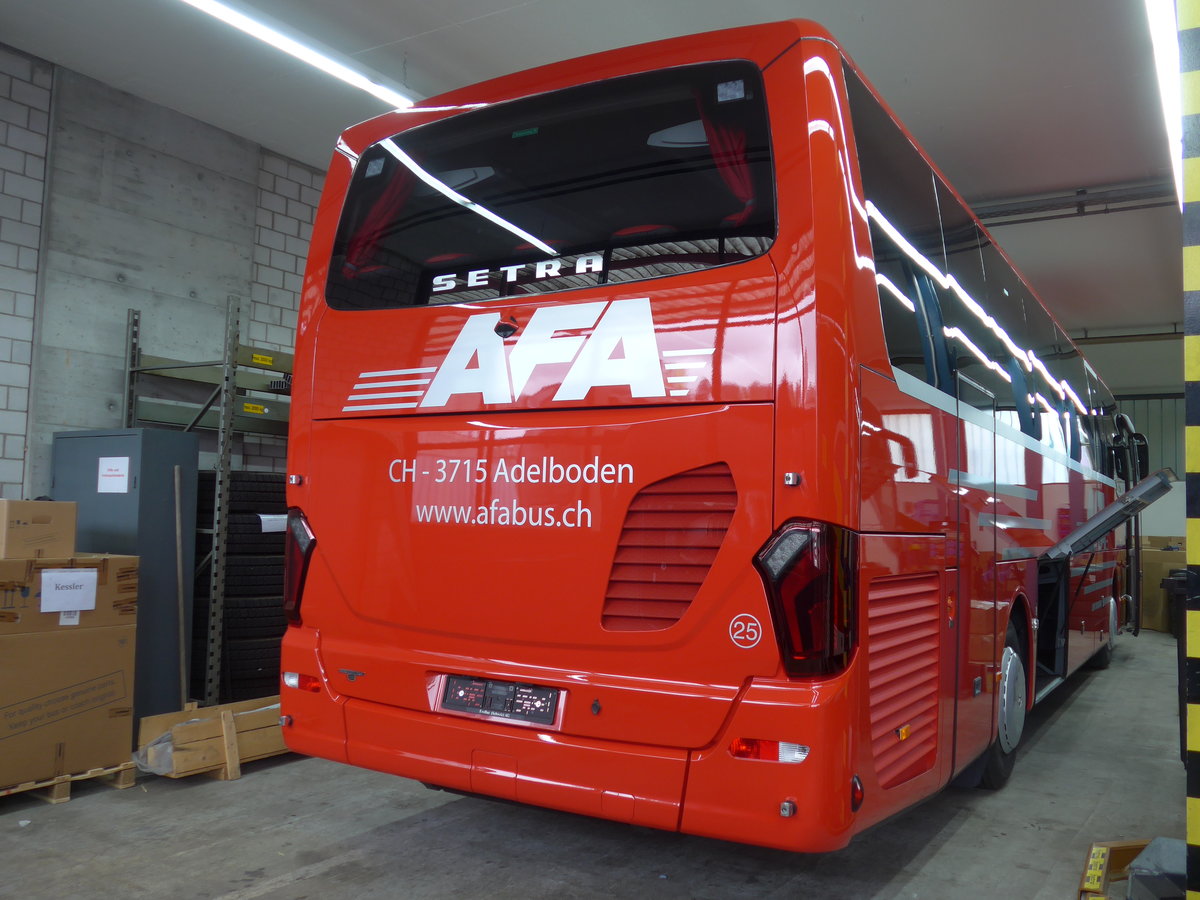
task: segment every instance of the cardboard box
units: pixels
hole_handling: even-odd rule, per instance
[[[93,556],[48,560],[0,560],[0,788],[128,763],[132,741],[138,558],[125,556]],[[66,586],[71,600],[43,596],[43,587],[56,581]],[[61,611],[73,602],[94,607],[89,609]]]
[[[1143,840],[1138,841],[1098,842],[1091,844],[1084,872],[1081,878],[1079,889],[1079,900],[1104,900],[1108,895],[1108,889],[1111,882],[1128,878],[1127,867],[1150,842]]]
[[[96,586],[93,608],[80,610],[78,627],[84,628],[134,624],[136,620],[138,589],[138,556],[82,554],[67,559],[0,559],[0,636],[53,631],[73,627],[63,623],[61,612],[43,611],[43,606],[56,605],[62,607],[70,604],[63,601],[43,603],[42,586],[44,572],[94,574]]]
[[[1149,629],[1164,632],[1171,631],[1170,614],[1170,607],[1167,593],[1162,586],[1162,581],[1168,577],[1173,570],[1187,567],[1187,555],[1185,550],[1166,550],[1143,547],[1141,554],[1142,582],[1142,626]]]
[[[1143,548],[1150,549],[1183,549],[1186,545],[1186,538],[1182,536],[1152,536],[1142,535],[1140,543]]]
[[[6,677],[0,688],[0,787],[47,780],[58,776],[118,765],[129,760],[132,735],[132,711],[135,626],[127,625],[0,637],[0,652]]]
[[[1141,628],[1166,633],[1170,632],[1169,614],[1170,610],[1168,601],[1164,591],[1157,588],[1151,591],[1143,590],[1142,601]]]
[[[76,502],[67,502],[0,500],[0,558],[7,559],[36,558],[69,558],[75,554],[76,517]]]

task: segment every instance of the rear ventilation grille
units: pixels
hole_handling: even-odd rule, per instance
[[[615,555],[602,613],[602,626],[609,631],[654,631],[668,628],[683,616],[703,583],[721,545],[737,504],[736,488],[728,464],[720,463],[693,469],[646,486],[631,500]]]
[[[935,762],[937,731],[937,689],[940,593],[937,573],[884,578],[873,581],[868,592],[868,636],[870,713],[873,759],[881,787],[893,787],[931,768]]]

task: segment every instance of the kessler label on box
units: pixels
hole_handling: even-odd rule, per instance
[[[98,579],[96,569],[47,569],[42,571],[41,611],[45,613],[50,612],[70,612],[95,609]]]

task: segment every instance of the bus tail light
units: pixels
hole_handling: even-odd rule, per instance
[[[293,672],[283,672],[282,677],[283,683],[286,687],[307,692],[319,693],[322,688],[321,681],[318,677],[306,674]]]
[[[810,747],[798,743],[741,738],[737,738],[730,746],[730,752],[735,758],[774,761],[786,763],[801,763],[806,759],[811,751]]]
[[[284,554],[284,588],[283,609],[289,625],[297,626],[301,624],[300,606],[303,588],[309,562],[316,543],[316,540],[302,512],[297,507],[288,509]]]
[[[767,591],[776,634],[787,673],[793,676],[830,674],[845,668],[853,648],[855,624],[854,575],[856,536],[850,531],[824,523],[790,522],[777,531],[754,559]]]

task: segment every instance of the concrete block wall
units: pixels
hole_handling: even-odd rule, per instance
[[[0,45],[0,497],[10,499],[23,497],[34,323],[42,245],[49,118],[53,71],[49,64]]]
[[[53,433],[65,430],[118,428],[122,425],[127,347],[127,311],[140,309],[142,346],[147,353],[184,360],[208,360],[221,358],[227,297],[249,294],[259,148],[255,144],[60,67],[56,74],[48,171],[46,217],[31,401],[27,476],[35,493],[51,493],[50,453]]]
[[[263,148],[259,161],[253,280],[250,287],[251,309],[241,342],[262,348],[292,352],[298,307],[309,241],[325,174]],[[237,468],[255,471],[286,472],[286,440],[267,436],[246,435],[235,451]]]
[[[252,308],[245,343],[290,352],[293,345],[299,296],[312,225],[324,180],[322,173],[267,150],[262,150],[258,177],[259,186],[254,255],[254,280],[251,288]]]
[[[220,358],[227,298],[240,298],[240,342],[291,352],[303,267],[324,174],[271,150],[0,44],[0,498],[50,494],[50,444],[55,431],[120,427],[125,373],[126,310],[142,311],[142,345],[146,353],[189,360]],[[234,466],[269,471],[285,470],[286,440],[249,436],[234,446]]]

